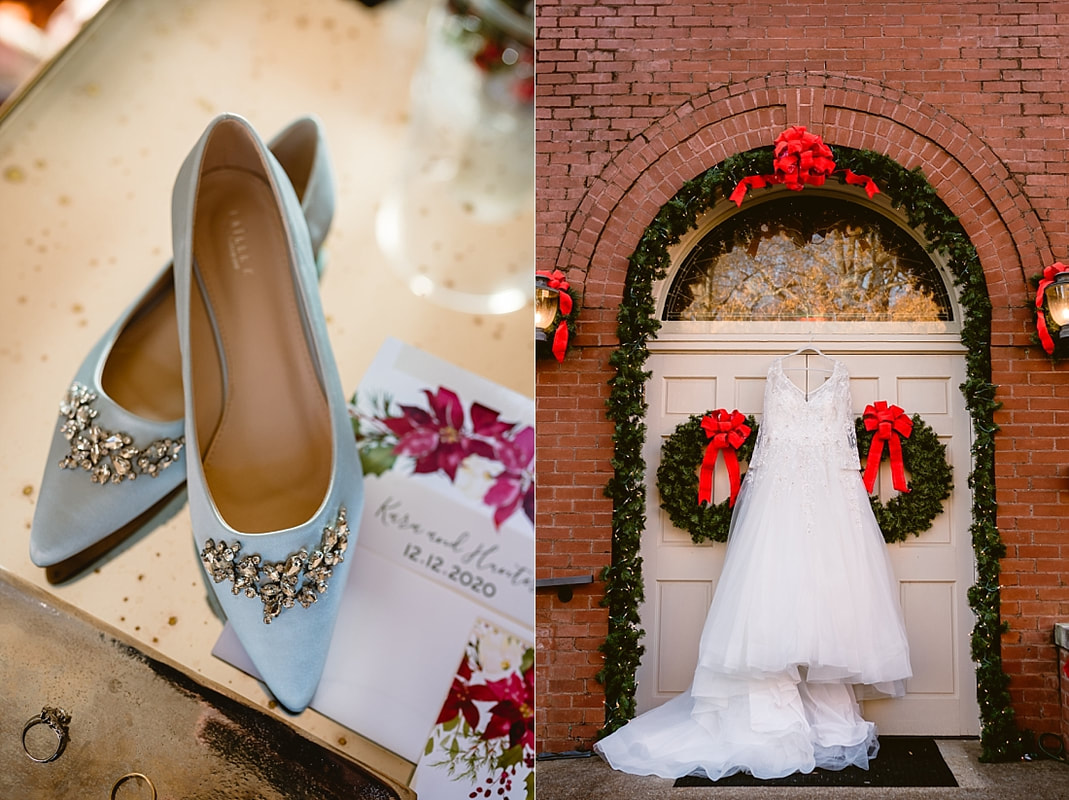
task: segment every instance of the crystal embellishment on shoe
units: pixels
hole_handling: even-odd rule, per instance
[[[231,581],[233,595],[243,594],[250,598],[260,597],[264,607],[263,622],[268,624],[284,610],[291,608],[298,603],[306,609],[318,600],[318,595],[326,593],[334,567],[342,562],[348,545],[349,532],[346,511],[342,506],[334,524],[326,527],[317,548],[310,553],[305,547],[278,563],[264,562],[260,555],[253,554],[237,558],[243,544],[236,541],[231,544],[209,538],[200,554],[203,563],[215,583]],[[298,587],[303,574],[304,584]]]
[[[159,439],[139,448],[129,434],[120,431],[112,432],[93,423],[98,413],[93,404],[98,395],[79,382],[73,382],[60,406],[60,416],[64,419],[59,429],[71,444],[70,452],[58,463],[64,469],[83,469],[90,473],[91,482],[103,484],[135,480],[140,473],[155,478],[163,470],[175,463],[184,444],[184,437]]]

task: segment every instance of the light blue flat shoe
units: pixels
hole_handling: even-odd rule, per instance
[[[39,493],[30,538],[30,553],[33,563],[46,569],[46,577],[53,583],[67,579],[131,535],[185,483],[183,398],[174,303],[173,274],[170,262],[92,348],[78,369],[61,407]],[[298,195],[314,249],[319,253],[334,214],[334,181],[322,129],[314,117],[301,117],[275,136],[270,145]]]
[[[321,675],[349,565],[345,552],[355,539],[363,502],[363,479],[345,399],[329,341],[319,297],[313,251],[301,208],[284,171],[244,118],[226,114],[211,123],[184,163],[175,185],[173,203],[174,265],[178,332],[182,361],[188,498],[194,540],[219,603],[255,667],[279,702],[294,713],[303,710],[312,698]]]

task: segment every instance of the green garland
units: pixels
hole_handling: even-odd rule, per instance
[[[914,415],[912,435],[901,440],[904,467],[910,478],[910,492],[897,494],[885,505],[876,495],[868,498],[886,543],[901,542],[925,532],[943,509],[943,501],[949,497],[953,487],[951,467],[946,458],[946,448],[932,428],[918,415]],[[705,414],[695,414],[678,426],[663,444],[656,478],[662,507],[677,528],[688,531],[694,543],[727,541],[732,511],[728,500],[713,504],[699,504],[697,500],[698,470],[708,440],[700,425]],[[865,463],[874,433],[866,429],[862,418],[857,418],[855,427],[860,463]],[[750,461],[759,426],[752,415],[746,421],[753,431],[736,453],[742,463]]]
[[[604,491],[613,502],[613,533],[611,563],[602,574],[607,589],[603,603],[609,610],[609,632],[602,646],[606,664],[598,675],[606,690],[606,723],[602,735],[616,730],[634,716],[635,673],[644,649],[638,608],[644,597],[639,549],[645,525],[645,465],[642,453],[645,431],[648,341],[660,327],[652,291],[654,281],[665,277],[670,266],[668,248],[695,226],[698,214],[725,198],[743,176],[772,172],[772,149],[763,148],[731,157],[684,184],[656,215],[632,254],[617,317],[618,347],[609,358],[617,373],[611,380],[606,416],[614,422],[613,474]],[[972,658],[977,664],[977,692],[980,709],[982,758],[989,761],[1017,758],[1024,748],[1008,692],[1009,679],[1002,667],[1000,637],[1007,627],[1000,618],[999,561],[1006,551],[997,529],[994,471],[995,412],[999,406],[991,379],[990,349],[991,307],[978,254],[957,220],[918,168],[910,172],[888,157],[874,152],[837,148],[836,165],[872,177],[912,227],[923,231],[931,251],[942,252],[953,275],[965,313],[961,337],[966,350],[966,379],[961,388],[973,423],[973,469],[968,482],[972,492],[972,538],[976,559],[977,579],[968,596],[976,618],[971,643]]]

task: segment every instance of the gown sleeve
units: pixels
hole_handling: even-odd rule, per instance
[[[836,387],[836,398],[835,407],[838,412],[838,427],[841,431],[841,435],[836,438],[839,445],[838,459],[843,469],[856,470],[860,469],[855,428],[849,375],[844,367],[839,378],[839,383]]]
[[[766,379],[766,387],[763,400],[762,416],[758,426],[754,448],[747,468],[748,472],[760,470],[767,459],[765,455],[768,440],[772,433],[769,429],[769,425],[764,424],[769,418],[767,411],[771,395],[776,391],[774,383],[774,373],[778,362],[774,362],[768,371]]]

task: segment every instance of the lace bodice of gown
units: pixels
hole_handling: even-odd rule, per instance
[[[851,403],[848,371],[841,361],[833,360],[831,373],[825,382],[807,394],[786,375],[781,358],[774,361],[768,371],[762,414],[755,449],[749,465],[749,472],[761,471],[771,463],[789,461],[804,467],[806,462],[823,466],[833,464],[843,469],[858,470],[859,466]]]

